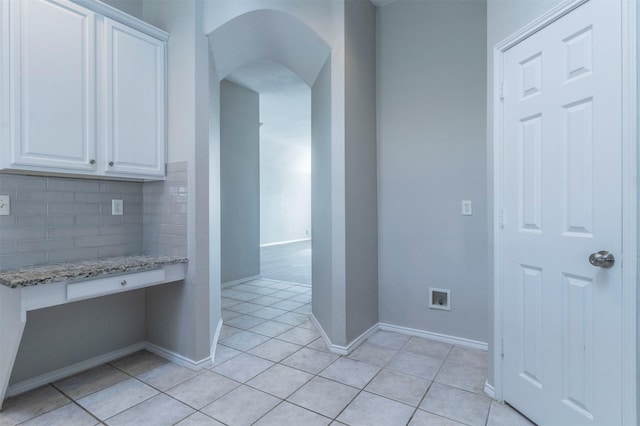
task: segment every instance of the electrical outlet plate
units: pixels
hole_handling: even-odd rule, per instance
[[[471,216],[473,213],[472,208],[472,204],[471,200],[463,200],[462,203],[462,215],[467,216]]]
[[[6,216],[10,215],[10,196],[6,195],[0,195],[0,216]]]
[[[434,288],[429,287],[429,308],[432,309],[447,310],[451,310],[450,289]]]
[[[123,215],[123,200],[119,200],[113,199],[112,202],[112,215],[116,216]]]

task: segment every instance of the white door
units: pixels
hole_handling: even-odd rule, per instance
[[[105,149],[104,166],[107,174],[124,174],[165,177],[165,43],[115,21],[105,18],[104,47],[104,75],[106,82],[104,125]]]
[[[591,0],[505,52],[504,57],[503,272],[503,395],[505,400],[541,425],[621,425],[622,352],[621,217],[622,213],[621,148],[621,1]],[[602,250],[610,251],[619,260],[609,269],[590,265],[589,256]]]
[[[13,0],[9,4],[11,50],[10,55],[11,68],[9,74],[11,87],[12,135],[11,165],[49,167],[54,169],[92,171],[96,169],[95,99],[96,95],[95,52],[95,13],[68,0],[39,0],[19,1]]]

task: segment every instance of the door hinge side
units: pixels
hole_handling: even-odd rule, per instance
[[[504,99],[504,82],[501,82],[499,86],[499,98],[502,102]]]
[[[504,359],[504,339],[501,339],[501,358]]]
[[[499,224],[501,229],[505,228],[504,227],[504,211],[505,210],[501,209],[499,211]]]

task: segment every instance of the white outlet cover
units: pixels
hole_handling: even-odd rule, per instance
[[[112,202],[112,215],[116,216],[121,215],[123,215],[123,200],[119,200],[113,199]]]
[[[0,216],[6,216],[10,215],[10,196],[6,195],[0,195]]]
[[[462,215],[467,216],[473,215],[472,204],[471,200],[463,200],[462,203]]]

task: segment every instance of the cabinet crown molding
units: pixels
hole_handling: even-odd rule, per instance
[[[70,0],[75,3],[88,8],[104,16],[136,29],[150,36],[162,41],[166,42],[170,34],[148,23],[130,15],[120,10],[98,0]]]

